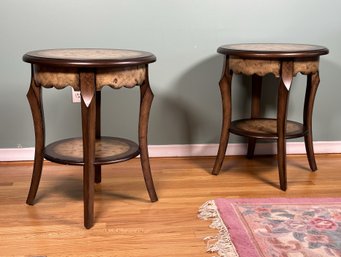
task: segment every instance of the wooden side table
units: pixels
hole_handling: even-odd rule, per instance
[[[52,49],[28,52],[23,56],[23,60],[31,64],[31,83],[27,95],[33,116],[35,135],[35,155],[33,172],[31,184],[27,200],[27,204],[33,205],[40,181],[44,159],[63,164],[78,165],[83,165],[84,226],[90,229],[94,223],[94,183],[101,183],[101,165],[125,161],[135,157],[140,154],[143,173],[147,189],[152,202],[158,201],[153,182],[150,167],[147,144],[147,135],[149,115],[153,97],[148,78],[148,64],[156,61],[156,57],[151,53],[139,51],[111,49]],[[132,87],[139,85],[141,94],[138,133],[138,144],[126,139],[111,137],[102,137],[100,125],[101,121],[100,112],[102,87],[109,86],[113,88]],[[73,138],[57,141],[45,147],[45,129],[42,96],[42,87],[61,89],[70,86],[81,92],[82,134],[82,138]]]
[[[284,192],[287,188],[286,163],[286,139],[291,138],[304,137],[306,151],[310,167],[312,171],[317,170],[313,148],[312,131],[312,114],[315,95],[320,81],[319,76],[319,56],[328,54],[329,50],[322,46],[298,44],[235,44],[233,45],[225,45],[218,48],[218,53],[225,55],[225,61],[221,78],[219,84],[222,98],[223,114],[223,121],[219,147],[212,174],[217,175],[220,171],[224,159],[229,137],[229,132],[248,138],[248,144],[247,157],[252,158],[254,154],[255,144],[257,139],[268,139],[277,140],[277,150],[280,187]],[[234,73],[252,76],[252,92],[251,115],[250,119],[244,119],[231,122],[231,89],[232,77]],[[299,72],[307,76],[307,85],[304,105],[303,118],[303,124],[296,122],[287,120],[287,107],[289,94],[293,78]],[[267,74],[273,74],[281,80],[278,88],[277,119],[266,119],[260,117],[261,92],[262,77]]]

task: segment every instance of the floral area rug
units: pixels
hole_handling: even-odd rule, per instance
[[[316,257],[341,256],[341,198],[275,198],[273,199],[217,199],[206,202],[199,210],[199,218],[212,221],[211,227],[219,230],[216,235],[205,238],[207,245],[207,251],[211,252],[223,257]]]

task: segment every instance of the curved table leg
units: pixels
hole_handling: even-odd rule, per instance
[[[260,103],[261,97],[262,81],[262,77],[255,74],[252,77],[252,92],[251,111],[251,118],[259,118],[260,114]],[[256,138],[248,138],[247,158],[252,159],[254,156],[255,147],[256,143]]]
[[[222,102],[223,115],[222,122],[222,126],[220,139],[218,151],[212,172],[213,175],[218,175],[221,169],[224,159],[228,143],[229,137],[229,132],[231,121],[231,92],[232,72],[230,71],[228,62],[230,57],[226,56],[225,62],[221,78],[219,84],[221,94]]]
[[[96,91],[96,139],[100,139],[101,137],[101,91]],[[101,165],[96,165],[95,168],[95,183],[101,183],[102,178],[101,173]]]
[[[140,95],[141,99],[140,103],[139,124],[139,128],[138,135],[139,139],[140,155],[140,159],[143,173],[146,186],[151,202],[154,202],[158,200],[153,181],[151,171],[149,159],[148,146],[147,138],[148,132],[148,125],[149,117],[152,101],[154,96],[150,87],[148,76],[148,67],[147,70],[147,77],[144,83],[140,87]]]
[[[284,192],[287,188],[286,161],[286,131],[287,109],[287,105],[289,97],[289,93],[293,77],[293,62],[282,62],[282,71],[280,84],[278,89],[277,124],[277,132],[278,136],[277,143],[277,152],[279,175],[280,183],[280,187]]]
[[[34,164],[32,176],[31,183],[26,203],[30,205],[34,205],[34,200],[38,189],[41,177],[44,157],[43,152],[45,145],[45,131],[44,116],[42,98],[42,91],[41,87],[36,85],[32,76],[30,87],[27,96],[30,105],[33,118],[35,135],[35,149]]]
[[[94,73],[89,71],[90,72],[80,72],[80,83],[82,100],[81,103],[82,121],[84,166],[83,167],[83,190],[84,212],[84,226],[88,229],[92,227],[94,223],[94,192],[95,170],[95,150],[96,128],[96,108],[95,85],[95,77]]]
[[[307,78],[307,85],[305,98],[304,109],[304,113],[303,117],[304,125],[308,132],[307,133],[304,137],[307,156],[310,168],[312,171],[316,171],[317,167],[315,159],[313,146],[312,123],[312,117],[314,101],[315,97],[318,87],[320,81],[318,72],[317,72],[313,74],[309,74]]]

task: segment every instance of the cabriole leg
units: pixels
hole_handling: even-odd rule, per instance
[[[222,102],[222,110],[223,114],[222,121],[222,126],[220,139],[218,151],[212,172],[213,175],[218,175],[221,169],[224,159],[228,143],[229,137],[229,132],[231,121],[231,89],[232,75],[232,71],[230,71],[228,62],[230,57],[226,56],[225,62],[221,78],[219,84],[221,94]]]
[[[154,202],[158,200],[153,181],[151,171],[149,159],[148,146],[147,136],[148,134],[148,125],[149,117],[152,101],[154,96],[150,87],[148,76],[148,67],[147,70],[147,77],[144,83],[140,87],[140,95],[141,99],[140,103],[139,124],[138,133],[140,152],[140,158],[142,169],[147,190],[151,201]]]
[[[30,106],[32,114],[34,124],[35,138],[35,147],[34,164],[32,176],[31,183],[26,203],[30,205],[33,205],[39,185],[41,177],[44,157],[43,152],[45,145],[45,128],[43,107],[42,98],[42,88],[36,85],[32,76],[29,90],[27,96]]]
[[[280,83],[278,90],[278,95],[277,118],[277,132],[278,136],[277,143],[277,149],[278,167],[279,173],[280,187],[284,192],[287,188],[287,184],[286,163],[286,134],[287,112],[287,106],[289,98],[289,93],[293,77],[292,72],[293,74],[293,62],[282,62],[282,71]]]
[[[96,139],[100,139],[101,137],[101,91],[96,91]],[[102,178],[101,165],[96,165],[95,168],[95,183],[101,183]]]
[[[313,146],[312,123],[312,118],[314,101],[315,97],[318,87],[320,81],[318,72],[317,72],[313,74],[309,74],[307,78],[307,85],[305,99],[304,108],[304,112],[303,116],[304,126],[307,130],[307,134],[304,137],[307,156],[310,168],[312,171],[316,171],[317,169],[314,152]]]

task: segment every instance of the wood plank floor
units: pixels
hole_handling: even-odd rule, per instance
[[[215,234],[215,230],[208,228],[209,222],[198,220],[196,211],[205,201],[221,197],[237,198],[254,197],[341,197],[341,155],[317,155],[318,172],[310,172],[305,156],[290,155],[287,162],[288,176],[288,189],[285,193],[278,189],[278,176],[275,157],[271,156],[257,157],[251,161],[241,157],[226,157],[221,173],[217,177],[209,174],[214,161],[212,157],[200,158],[158,158],[150,159],[159,200],[155,203],[150,203],[144,184],[138,159],[118,164],[103,166],[103,182],[96,186],[95,213],[96,225],[90,230],[83,229],[82,180],[82,167],[60,165],[45,162],[42,178],[35,205],[29,206],[25,204],[32,168],[32,162],[0,163],[0,256],[63,256],[154,257],[158,256],[205,257],[214,255],[205,252],[205,244],[202,239],[206,236]]]

